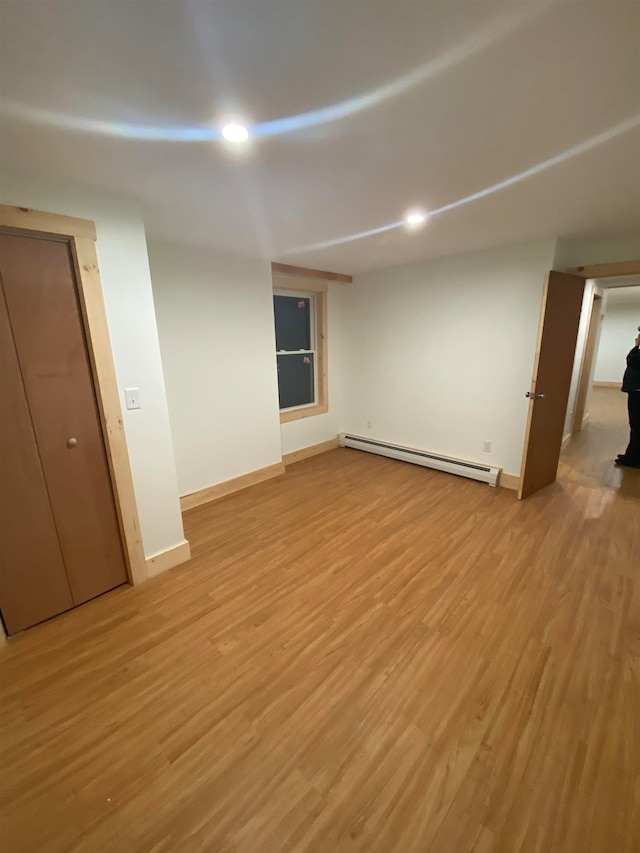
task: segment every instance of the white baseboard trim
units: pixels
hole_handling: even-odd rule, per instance
[[[287,466],[311,457],[337,448],[339,445],[337,436],[327,441],[296,450],[283,456],[283,463]]]
[[[620,390],[622,387],[622,381],[593,381],[593,387],[600,388],[612,388]]]
[[[186,562],[190,559],[191,555],[189,542],[185,539],[182,543],[148,557],[146,560],[147,573],[149,578],[156,576],[176,566]]]
[[[570,440],[572,436],[572,433],[569,433],[563,437],[561,447],[561,452],[565,449]]]
[[[285,473],[285,466],[283,462],[279,462],[227,481],[213,485],[181,497],[180,504],[182,512],[212,501],[272,478],[277,477]]]

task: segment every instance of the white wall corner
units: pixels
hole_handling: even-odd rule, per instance
[[[188,495],[281,462],[281,448],[273,310],[271,270],[268,261],[165,241],[150,240],[148,246],[162,358],[180,495]]]

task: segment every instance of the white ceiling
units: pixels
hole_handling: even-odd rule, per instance
[[[623,238],[640,232],[640,4],[633,2],[426,2],[390,0],[231,0],[223,2],[83,0],[2,2],[2,153],[4,162],[131,194],[141,202],[148,233],[237,252],[350,273],[426,257],[539,237]],[[409,233],[403,227],[322,248],[304,249],[397,222],[412,204],[436,211],[573,150],[571,155],[514,184],[434,216],[422,229]],[[239,151],[218,140],[176,141],[137,138],[141,127],[159,136],[211,128],[235,113],[267,132]],[[266,123],[328,108],[305,127],[276,134]]]

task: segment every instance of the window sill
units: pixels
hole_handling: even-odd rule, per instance
[[[280,423],[284,423],[304,418],[323,414],[328,412],[328,406],[325,404],[317,404],[315,405],[299,409],[285,410],[280,412]]]

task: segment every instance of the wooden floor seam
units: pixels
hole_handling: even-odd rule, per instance
[[[523,503],[512,492],[358,451],[338,449],[296,464],[282,476],[184,514],[193,559],[137,588],[123,587],[8,641],[0,656],[3,696],[0,733],[0,842],[6,851],[84,851],[256,853],[426,853],[636,853],[640,848],[640,472],[615,469],[613,459],[625,446],[624,395],[612,389],[595,389],[589,427],[568,443],[556,483]]]

